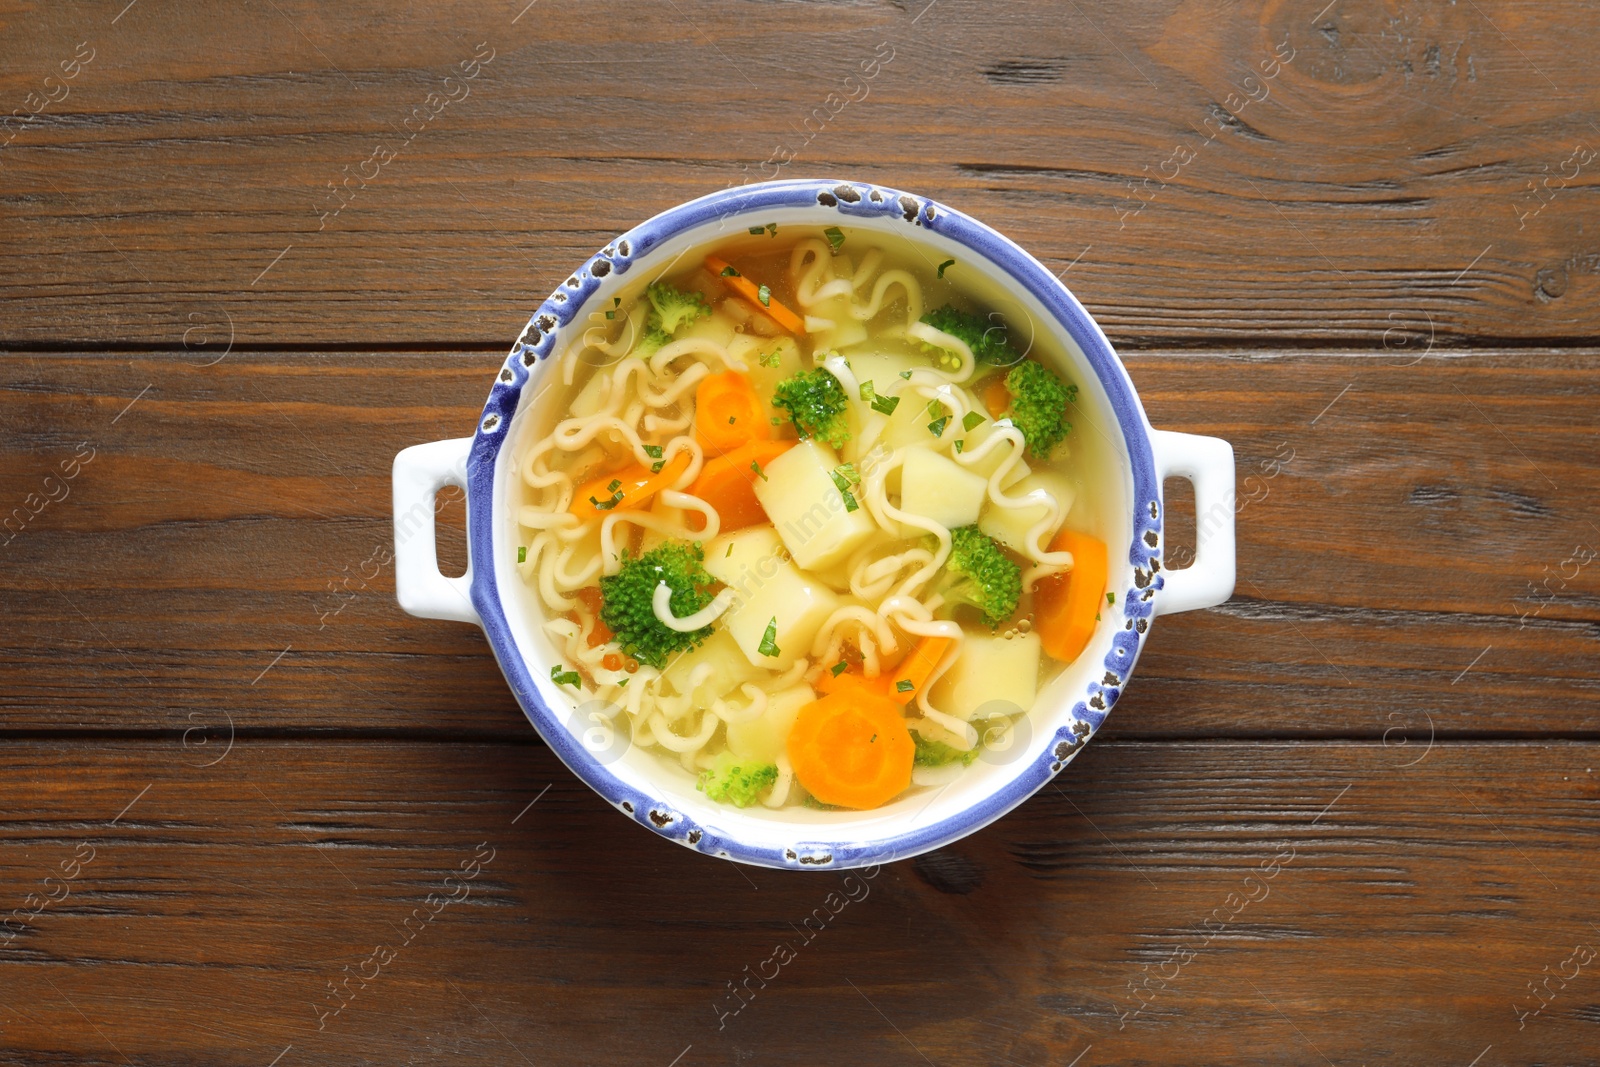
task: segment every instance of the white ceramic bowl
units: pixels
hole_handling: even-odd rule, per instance
[[[850,868],[905,858],[949,843],[986,825],[1026,799],[1074,758],[1123,692],[1155,616],[1220,604],[1235,586],[1233,449],[1223,440],[1153,430],[1119,359],[1095,322],[1049,270],[998,232],[940,203],[867,183],[817,179],[761,183],[718,192],[664,212],[621,236],[583,264],[536,312],[497,374],[474,436],[409,447],[394,460],[396,593],[403,609],[420,617],[481,625],[512,690],[535,728],[572,771],[635,822],[692,849],[729,859],[780,868]],[[1108,588],[1116,593],[1086,651],[1044,688],[1004,757],[978,760],[945,787],[914,789],[884,808],[861,812],[730,807],[707,800],[686,773],[600,727],[602,720],[550,681],[550,668],[562,659],[542,629],[543,612],[516,571],[517,440],[560,355],[587,324],[587,314],[660,275],[683,256],[768,223],[816,228],[842,225],[913,243],[931,264],[956,259],[963,283],[1014,323],[1030,324],[1030,346],[1080,386],[1073,440],[1101,464],[1106,497],[1122,499],[1103,524],[1111,555]],[[1162,566],[1163,480],[1173,475],[1193,482],[1200,520],[1195,561],[1181,570]],[[470,563],[463,578],[446,578],[437,567],[433,519],[434,494],[449,483],[466,489]]]

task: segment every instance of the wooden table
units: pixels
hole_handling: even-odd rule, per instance
[[[1599,1056],[1600,522],[1596,78],[1600,9],[1589,3],[1246,2],[798,4],[354,3],[94,1],[0,7],[0,199],[0,500],[8,517],[0,563],[0,904],[16,919],[0,952],[0,1059],[15,1064],[1014,1064],[1594,1064]],[[946,850],[884,868],[749,1001],[730,993],[842,883],[841,875],[750,870],[689,853],[628,824],[557,763],[517,710],[476,629],[407,618],[393,602],[388,469],[402,446],[470,432],[496,366],[537,301],[618,230],[701,192],[774,175],[843,174],[925,193],[991,222],[1059,271],[1116,342],[1156,425],[1232,440],[1243,482],[1237,596],[1222,608],[1162,620],[1117,714],[1069,771],[1006,819]],[[431,910],[462,865],[479,871],[463,901]]]

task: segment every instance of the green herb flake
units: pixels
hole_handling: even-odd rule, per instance
[[[625,687],[631,679],[627,677],[623,677],[625,678],[620,679],[616,684],[619,688]]]
[[[764,481],[769,480],[758,461],[752,461],[750,465],[751,470]]]
[[[647,456],[653,459],[659,459],[663,458],[664,452],[663,446],[659,445],[644,445],[643,448]]]
[[[731,265],[727,265],[720,272],[720,277],[737,277],[741,276],[740,272]],[[754,233],[762,232],[758,229],[750,231]]]
[[[731,557],[733,551],[734,545],[730,543],[725,554],[725,558]]]
[[[730,416],[727,421],[730,426],[736,423],[736,416]]]
[[[589,501],[596,510],[606,511],[614,509],[623,499],[623,494],[619,492],[614,492],[612,496],[606,501],[601,501],[591,494]]]
[[[777,625],[776,616],[772,616],[757,650],[763,656],[775,658],[779,657],[781,653],[776,643]]]
[[[841,493],[848,492],[851,482],[840,470],[836,469],[829,472],[830,476],[836,487]]]
[[[899,373],[899,377],[905,380],[909,380],[912,376],[912,370],[906,370]]]
[[[771,368],[778,368],[781,364],[781,348],[775,348],[769,353],[765,354],[760,357],[759,362],[761,366]]]
[[[941,437],[950,419],[948,415],[939,418],[928,424],[928,430],[936,437]]]
[[[552,666],[550,675],[552,682],[558,685],[571,685],[576,688],[581,688],[582,678],[578,671],[564,671],[561,664]]]
[[[622,483],[619,479],[615,479],[609,483],[606,490],[611,493],[614,493],[621,487]]]
[[[871,379],[860,383],[859,394],[861,400],[865,402],[870,402],[876,396]]]
[[[913,682],[908,679],[902,679],[896,682],[896,691],[904,693],[913,691],[915,687]]]
[[[985,421],[984,416],[976,411],[971,411],[966,414],[962,420],[962,424],[964,431],[970,432],[977,426]]]
[[[955,264],[955,259],[948,259],[937,266],[937,277],[942,279],[947,269]]]
[[[871,402],[872,409],[888,416],[892,416],[900,401],[900,396],[890,396],[876,395]]]
[[[1115,592],[1107,592],[1106,596],[1108,604],[1113,605],[1115,604]]]
[[[753,226],[748,229],[749,235],[758,236],[765,232],[765,228],[761,226]]]
[[[836,227],[826,228],[823,232],[833,252],[837,253],[845,241],[845,236],[840,228]]]
[[[930,400],[926,407],[926,414],[930,419],[938,417],[943,408],[943,404],[938,398]]]
[[[771,291],[769,286],[763,284],[758,289],[757,297],[763,307],[770,307],[771,301]]]
[[[840,491],[845,505],[845,511],[848,513],[859,510],[859,505],[854,495],[848,491]]]
[[[608,310],[604,312],[604,317],[608,320],[614,320],[616,313],[614,310]]]
[[[837,677],[848,669],[848,662],[842,659],[831,668],[832,676]]]
[[[526,546],[518,546],[517,558],[518,564],[526,562],[527,551]]]
[[[958,454],[963,452],[965,443],[964,439],[957,439],[954,443],[954,451]]]
[[[664,460],[656,460],[651,467],[651,473],[660,473],[664,466],[665,462]]]
[[[774,237],[776,236],[778,228],[776,223],[768,223],[764,228],[770,237]]]

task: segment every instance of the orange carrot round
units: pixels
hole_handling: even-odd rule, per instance
[[[1006,383],[1006,375],[998,374],[990,378],[979,386],[979,396],[992,418],[999,419],[1008,411],[1011,405],[1012,398]]]
[[[694,435],[709,456],[727,453],[751,441],[771,438],[771,429],[762,404],[748,377],[742,373],[731,370],[705,377],[697,387]]]
[[[819,802],[860,810],[878,807],[893,799],[910,785],[915,747],[899,707],[892,699],[851,686],[801,707],[788,737],[787,750],[797,779]]]
[[[600,476],[576,488],[569,510],[584,522],[615,511],[639,509],[647,505],[656,493],[669,486],[683,474],[693,459],[689,452],[679,452],[657,472],[635,465],[627,469]]]
[[[753,305],[754,309],[769,317],[783,329],[793,334],[802,334],[806,332],[801,317],[768,293],[765,303],[760,298],[760,287],[750,280],[737,273],[724,273],[732,269],[727,261],[714,256],[708,256],[705,260],[705,267],[732,291]]]
[[[699,476],[687,491],[692,495],[699,497],[716,509],[720,517],[720,532],[726,532],[769,520],[755,495],[754,484],[760,476],[752,465],[757,463],[762,469],[796,443],[791,440],[755,440],[722,455],[707,459]]]
[[[1051,543],[1050,551],[1070,551],[1074,558],[1074,567],[1070,572],[1041,579],[1033,589],[1035,625],[1045,652],[1059,661],[1070,663],[1084,650],[1095,630],[1104,601],[1108,571],[1107,550],[1105,544],[1089,535],[1063,528]]]
[[[953,638],[930,636],[922,638],[901,663],[896,671],[889,688],[890,695],[902,702],[910,702],[922,690],[953,642]]]

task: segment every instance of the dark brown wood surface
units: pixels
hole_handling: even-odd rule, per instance
[[[1592,1064],[1600,1062],[1600,694],[1599,237],[1595,231],[1600,10],[1585,2],[977,4],[377,4],[263,0],[197,5],[0,3],[0,113],[39,114],[0,126],[0,558],[0,915],[0,1061],[22,1064],[820,1064]],[[402,446],[469,433],[500,357],[542,295],[617,231],[689,197],[771,173],[785,150],[784,176],[836,173],[907,188],[973,212],[1058,269],[1118,344],[1155,425],[1232,440],[1243,482],[1237,596],[1222,608],[1159,620],[1130,689],[1100,736],[1057,782],[985,832],[867,879],[749,870],[689,853],[628,824],[560,766],[522,718],[476,629],[407,618],[393,603],[389,466]],[[343,202],[332,193],[463,62],[490,55],[458,98]],[[731,992],[782,940],[799,955],[745,1005]],[[808,941],[803,920],[850,884],[858,897]],[[459,499],[440,515],[445,556],[463,563]],[[868,91],[822,124],[810,118],[850,77]]]

